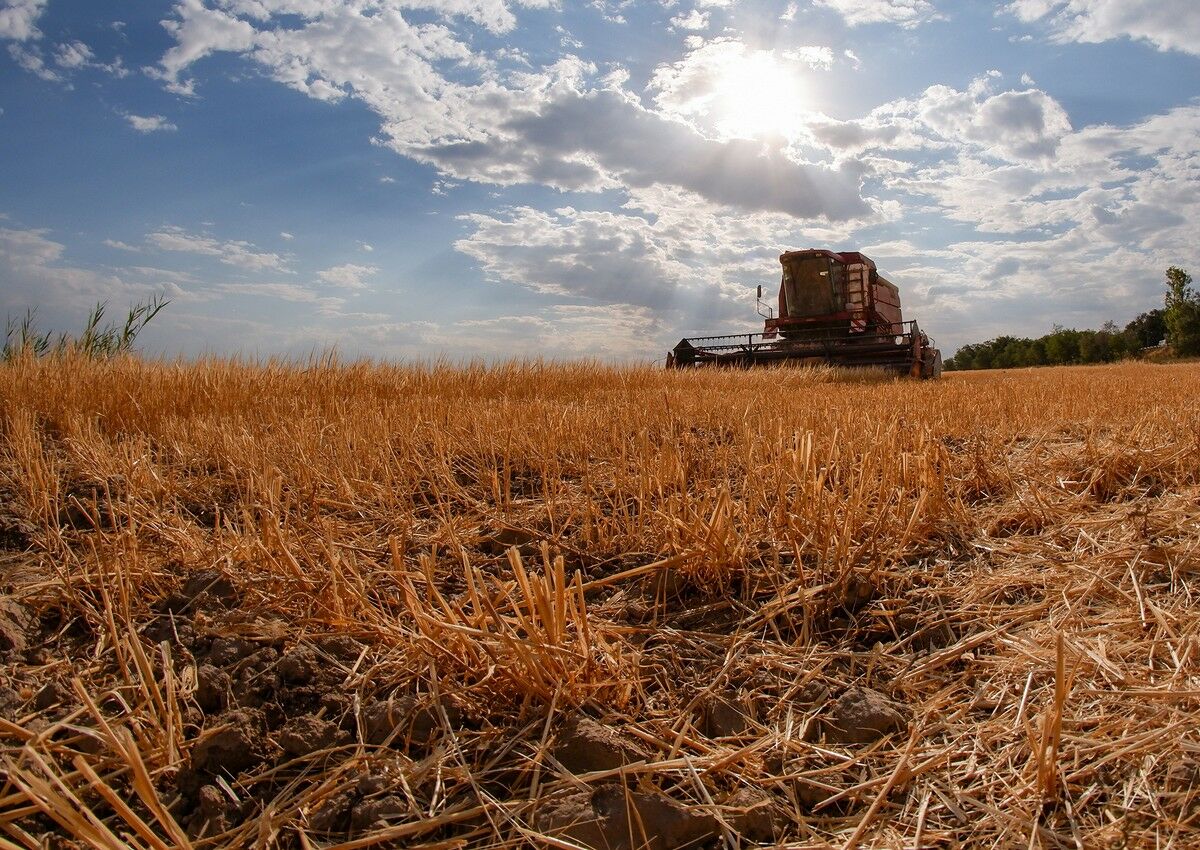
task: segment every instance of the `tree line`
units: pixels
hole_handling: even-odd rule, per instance
[[[1103,363],[1138,356],[1143,349],[1155,347],[1166,341],[1175,356],[1200,356],[1200,296],[1191,286],[1192,278],[1184,269],[1172,266],[1166,270],[1165,307],[1142,313],[1122,328],[1109,320],[1098,330],[1077,330],[1055,325],[1050,333],[1037,338],[1002,336],[984,342],[964,345],[944,364],[947,370],[984,369],[1052,365]]]

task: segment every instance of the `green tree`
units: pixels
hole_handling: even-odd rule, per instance
[[[1173,348],[1176,355],[1189,356],[1200,354],[1200,296],[1191,288],[1192,278],[1184,269],[1173,266],[1166,269],[1166,291],[1164,319],[1167,331],[1167,338]]]
[[[1128,347],[1132,350],[1156,346],[1164,340],[1167,331],[1164,319],[1164,309],[1154,309],[1147,312],[1142,313],[1126,325],[1124,333],[1128,338],[1129,343]]]

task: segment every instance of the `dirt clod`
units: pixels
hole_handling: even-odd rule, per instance
[[[775,819],[772,809],[773,800],[770,794],[761,790],[743,787],[724,800],[725,818],[735,831],[748,840],[758,843],[773,842],[776,838],[776,828]]]
[[[614,783],[596,786],[593,790],[574,793],[550,803],[534,817],[538,830],[554,837],[568,839],[596,850],[669,850],[702,844],[720,834],[714,816],[696,812],[662,795],[639,792]]]
[[[289,755],[298,757],[346,743],[350,738],[349,734],[330,721],[311,715],[305,715],[291,720],[280,730],[278,738],[281,748]]]
[[[553,756],[568,770],[576,775],[593,771],[615,769],[627,764],[647,758],[640,748],[611,728],[585,716],[578,715],[569,719],[564,725],[552,750]]]
[[[258,712],[243,710],[228,713],[221,718],[221,726],[201,737],[192,750],[192,764],[195,769],[213,774],[222,773],[234,775],[262,761],[262,719]]]
[[[825,720],[825,736],[830,742],[859,744],[872,742],[886,735],[906,728],[907,722],[895,703],[879,692],[868,688],[856,687],[848,690],[835,702]]]
[[[254,641],[241,637],[219,637],[214,640],[208,655],[208,661],[215,666],[228,666],[250,656],[259,650],[259,645]]]
[[[438,735],[443,725],[441,715],[436,706],[421,704],[417,697],[406,696],[397,698],[372,702],[363,711],[363,735],[367,743],[379,745],[389,741],[393,746],[402,747],[408,744],[427,745]],[[461,712],[448,705],[443,708],[452,727],[458,726],[462,721]]]
[[[315,650],[310,647],[298,646],[287,653],[279,660],[278,667],[279,674],[285,682],[292,684],[307,684],[318,678],[322,669],[322,662]]]
[[[240,600],[240,595],[230,580],[216,570],[203,570],[192,574],[179,592],[172,594],[160,603],[160,610],[174,614],[191,614],[200,611],[210,611],[238,607]]]
[[[354,801],[354,795],[347,791],[343,791],[322,800],[308,816],[308,826],[317,833],[332,833],[344,830]]]
[[[70,704],[74,701],[74,693],[70,686],[63,682],[55,680],[47,684],[36,693],[34,699],[34,708],[43,711],[52,707]]]
[[[195,839],[217,834],[226,831],[239,814],[237,808],[216,785],[202,785],[197,793],[197,807],[189,825],[189,836]]]
[[[747,709],[731,697],[721,696],[714,696],[702,704],[700,712],[700,729],[708,738],[722,738],[743,735],[753,727],[752,718],[747,714]]]
[[[231,682],[229,674],[223,670],[210,664],[202,664],[197,669],[197,683],[195,693],[195,699],[200,708],[207,712],[218,712],[226,706],[229,697]]]
[[[23,605],[10,597],[1,597],[0,602],[0,653],[16,653],[23,652],[28,644],[28,633],[32,625],[33,617],[30,611]]]
[[[364,800],[354,806],[351,812],[351,830],[372,830],[386,826],[388,818],[400,816],[406,814],[409,809],[404,800],[395,795],[389,795],[379,798],[373,798]]]

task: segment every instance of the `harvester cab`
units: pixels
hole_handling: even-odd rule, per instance
[[[763,332],[685,338],[668,354],[667,367],[690,368],[705,366],[748,366],[787,362],[856,367],[875,367],[919,378],[938,378],[942,371],[941,353],[914,321],[903,321],[898,288],[879,274],[874,261],[859,252],[833,252],[822,248],[784,252],[780,257],[782,275],[775,309],[762,301],[762,287],[758,286],[758,312],[765,320]]]

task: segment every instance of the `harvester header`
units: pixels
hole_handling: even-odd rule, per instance
[[[685,338],[668,354],[667,367],[684,368],[719,365],[748,366],[790,362],[844,366],[871,366],[921,378],[936,378],[942,373],[942,357],[930,338],[912,321],[903,320],[898,288],[879,274],[874,261],[858,251],[836,252],[824,249],[808,249],[781,253],[782,276],[778,292],[777,309],[763,305],[759,286],[759,312],[765,319],[763,332]]]

